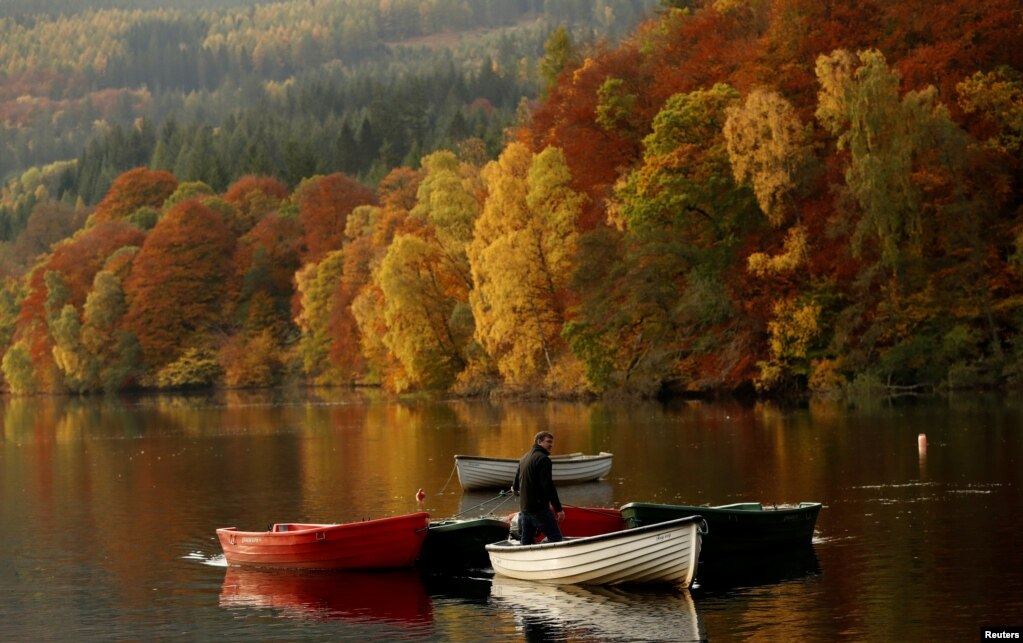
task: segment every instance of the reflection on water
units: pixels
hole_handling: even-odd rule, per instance
[[[496,490],[476,490],[461,493],[457,517],[470,518],[482,516],[502,518],[518,510],[518,498],[508,492],[500,492]]]
[[[370,391],[312,390],[272,394],[244,392],[194,396],[0,399],[0,518],[5,540],[0,555],[0,640],[194,638],[195,632],[230,639],[514,640],[546,633],[557,639],[612,640],[633,638],[629,622],[644,621],[655,631],[666,612],[683,624],[694,623],[684,601],[695,603],[698,631],[711,640],[943,640],[975,638],[978,623],[998,623],[1023,612],[1023,554],[1018,546],[1023,502],[1023,403],[1014,398],[933,399],[859,406],[814,403],[802,408],[696,402],[638,404],[459,401],[385,398]],[[607,481],[559,487],[565,505],[617,507],[632,501],[695,505],[753,501],[773,504],[824,501],[811,549],[726,567],[701,565],[690,599],[631,591],[612,600],[591,589],[585,601],[564,589],[553,604],[536,599],[551,588],[532,590],[531,602],[500,595],[487,574],[367,577],[356,590],[315,574],[300,583],[283,573],[225,569],[214,532],[217,527],[285,522],[346,522],[415,511],[417,488],[427,492],[426,508],[437,520],[460,513],[508,515],[518,508],[513,496],[494,509],[476,507],[498,491],[463,494],[454,475],[454,453],[520,456],[540,429],[554,432],[560,452],[613,452],[616,460]],[[629,614],[612,622],[582,614],[599,599],[602,612]],[[920,450],[919,434],[927,435],[926,458]]]
[[[478,515],[489,515],[504,517],[519,510],[519,497],[496,490],[475,490],[462,492],[459,503],[459,514],[465,517],[474,517]],[[578,484],[558,486],[558,495],[563,504],[584,507],[609,507],[614,505],[614,487],[611,483],[602,480]]]
[[[701,561],[698,567],[696,585],[702,593],[727,591],[735,589],[769,585],[803,578],[821,573],[821,567],[812,545],[774,552],[743,555],[735,554],[706,562]]]
[[[458,568],[454,570],[435,570],[423,571],[422,580],[428,594],[435,599],[452,599],[465,603],[487,604],[490,594],[491,581],[494,574],[486,570],[474,570]]]
[[[227,568],[220,595],[220,607],[232,609],[268,608],[288,617],[310,619],[346,619],[378,622],[423,623],[432,620],[431,601],[425,591],[418,572],[414,569],[373,572],[345,572],[254,569],[232,566]]]
[[[620,641],[701,641],[700,625],[693,599],[688,591],[671,588],[552,586],[511,579],[498,575],[492,581],[491,594],[493,604],[510,606],[515,613],[517,622],[527,640],[549,640],[581,637]]]

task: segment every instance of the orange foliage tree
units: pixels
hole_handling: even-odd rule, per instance
[[[146,239],[125,283],[125,293],[128,303],[127,328],[133,332],[141,345],[146,366],[151,369],[157,369],[175,359],[187,348],[203,340],[205,335],[221,321],[232,263],[235,241],[223,219],[209,208],[194,200],[180,202],[164,215]]]
[[[80,311],[92,286],[95,276],[110,256],[123,247],[141,245],[145,233],[129,224],[119,221],[108,221],[90,227],[57,246],[49,257],[27,276],[27,294],[21,306],[14,340],[25,342],[35,371],[37,389],[41,391],[58,391],[63,387],[61,377],[54,368],[52,351],[53,343],[49,334],[47,322],[48,307],[55,313],[61,312],[52,308],[69,304]],[[65,291],[60,302],[53,302],[44,276],[51,272],[59,274]]]
[[[386,211],[410,211],[416,204],[416,199],[418,188],[422,179],[422,173],[407,167],[400,167],[394,169],[379,182],[378,193],[381,207]]]
[[[904,89],[920,89],[934,84],[941,100],[947,104],[953,104],[956,84],[976,71],[994,69],[1002,65],[1009,65],[1019,69],[1023,66],[1023,24],[1019,0],[991,0],[981,3],[954,0],[942,3],[940,11],[934,10],[934,6],[920,0],[902,0],[885,4],[885,24],[888,28],[878,34],[881,50],[903,77]],[[851,48],[849,44],[842,44],[845,49]]]
[[[749,84],[736,83],[736,87],[751,86],[772,87],[793,103],[802,119],[809,120],[815,106],[817,87],[814,64],[817,57],[841,47],[861,49],[875,45],[883,21],[882,8],[876,0],[865,0],[854,3],[814,0],[774,0],[771,4],[770,21],[758,41],[749,67],[738,72],[747,76]]]
[[[360,381],[389,382],[394,374],[391,361],[381,341],[388,328],[382,317],[385,298],[377,283],[371,278],[383,255],[387,253],[394,235],[409,226],[408,213],[398,208],[394,210],[372,206],[360,206],[353,211],[346,227],[347,240],[342,249],[329,252],[321,262],[308,264],[296,274],[299,302],[296,320],[303,332],[300,348],[306,374],[323,383],[350,383]]]
[[[548,99],[533,112],[530,130],[521,134],[533,151],[538,152],[547,147],[555,147],[563,150],[572,178],[571,188],[590,197],[578,222],[580,229],[588,230],[602,223],[603,215],[599,207],[608,194],[622,168],[635,160],[641,151],[639,133],[645,130],[657,108],[651,108],[648,95],[643,89],[653,82],[639,70],[639,56],[635,43],[625,45],[621,50],[596,59],[587,59],[579,69],[564,72],[559,83],[551,88]],[[630,116],[628,122],[613,118],[598,120],[598,110],[609,109],[612,99],[627,103]],[[609,78],[619,81],[610,95],[604,87]],[[605,89],[605,101],[601,102],[601,88]]]
[[[235,282],[232,286],[238,297],[232,302],[235,312],[235,319],[248,333],[270,329],[275,337],[282,340],[292,326],[290,309],[294,288],[294,275],[300,266],[299,258],[301,238],[298,222],[293,218],[271,213],[266,215],[239,241],[234,258]]]
[[[177,189],[178,182],[174,175],[164,170],[151,170],[143,166],[124,173],[117,177],[103,200],[99,203],[93,216],[93,225],[130,216],[142,207],[160,208],[165,200]]]
[[[224,200],[233,205],[236,209],[235,233],[239,235],[243,234],[249,230],[267,213],[275,210],[288,198],[290,193],[286,185],[272,177],[247,175],[240,178],[231,185],[223,195]]]
[[[299,220],[304,230],[305,252],[302,258],[304,263],[317,262],[329,252],[341,248],[347,218],[354,208],[360,205],[371,205],[376,203],[375,193],[344,174],[336,173],[330,175],[308,179],[299,185],[294,196],[299,210]]]

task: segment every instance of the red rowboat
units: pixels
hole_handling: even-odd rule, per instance
[[[579,507],[567,505],[563,506],[566,515],[561,527],[563,535],[567,537],[583,537],[599,535],[621,530],[626,528],[626,524],[622,517],[619,509],[588,507]]]
[[[569,505],[562,505],[566,517],[558,524],[563,536],[568,537],[585,537],[605,534],[625,529],[627,525],[624,520],[619,509],[591,507],[581,507]],[[508,515],[508,520],[512,526],[512,537],[518,540],[518,512]],[[538,533],[536,537],[538,542],[544,537],[542,533]]]
[[[378,569],[411,566],[418,556],[429,526],[430,516],[425,511],[388,518],[343,524],[317,524],[277,523],[267,532],[242,532],[233,527],[216,530],[228,564],[297,569]]]

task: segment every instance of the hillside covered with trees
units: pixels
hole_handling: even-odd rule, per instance
[[[541,82],[538,65],[548,33],[559,23],[567,26],[575,39],[617,38],[650,13],[657,0],[601,0],[597,3],[494,0],[414,2],[410,0],[293,0],[286,2],[227,1],[197,4],[125,0],[49,4],[41,0],[0,4],[0,177],[6,189],[0,196],[0,242],[17,240],[35,203],[34,190],[42,179],[50,195],[69,203],[97,204],[118,174],[141,165],[170,170],[181,180],[202,180],[220,192],[240,176],[254,173],[277,177],[292,187],[311,174],[341,171],[374,184],[396,165],[415,165],[421,156],[472,137],[483,140],[491,157],[501,149],[503,129],[513,123],[521,100],[536,98]]]
[[[1023,377],[1023,57],[1023,20],[1017,0],[945,3],[939,12],[917,0],[848,3],[801,0],[675,0],[619,44],[582,48],[565,29],[549,32],[534,72],[543,99],[520,109],[516,127],[493,154],[486,137],[470,136],[419,156],[409,147],[399,165],[382,164],[375,173],[312,166],[290,177],[256,167],[236,179],[209,167],[194,174],[150,160],[118,176],[95,208],[53,197],[41,171],[27,227],[37,240],[68,234],[24,271],[7,277],[0,302],[0,335],[5,383],[13,392],[117,390],[137,386],[268,386],[284,381],[379,385],[396,392],[431,388],[465,394],[652,395],[721,391],[830,394],[878,389],[893,392],[972,387],[1018,387]],[[123,134],[144,137],[143,123]],[[154,150],[174,137],[160,133]]]

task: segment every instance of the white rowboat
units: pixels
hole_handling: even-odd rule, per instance
[[[517,579],[559,584],[610,585],[628,583],[669,583],[688,588],[695,577],[704,522],[699,515],[595,536],[523,546],[511,540],[486,545],[494,572]]]
[[[463,490],[501,488],[509,488],[513,482],[519,463],[519,459],[509,458],[497,458],[463,455],[454,455],[460,484]],[[581,483],[596,480],[607,475],[611,469],[613,453],[602,452],[597,455],[586,455],[579,453],[556,456],[551,456],[553,480],[557,484]]]

